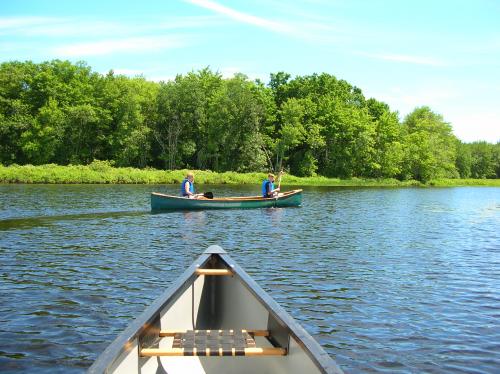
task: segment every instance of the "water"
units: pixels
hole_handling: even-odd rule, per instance
[[[302,208],[181,212],[149,214],[149,191],[154,190],[177,193],[177,187],[150,186],[65,186],[0,185],[0,372],[83,372],[124,327],[160,294],[210,244],[220,244],[280,304],[310,332],[347,373],[499,373],[500,366],[500,188],[370,189],[307,188]],[[259,188],[209,186],[216,195],[251,195]]]

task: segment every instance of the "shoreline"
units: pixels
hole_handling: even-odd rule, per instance
[[[105,161],[96,161],[89,165],[74,165],[62,166],[53,164],[36,166],[30,165],[16,165],[6,166],[0,165],[0,183],[5,184],[178,184],[183,180],[187,170],[171,170],[167,171],[148,168],[144,169],[139,169],[127,167],[114,167]],[[282,180],[282,185],[340,187],[447,187],[470,186],[485,186],[500,187],[500,179],[437,179],[424,183],[414,180],[401,181],[396,179],[357,178],[342,179],[338,178],[329,178],[321,176],[309,177],[297,177],[286,173]],[[219,173],[203,170],[194,170],[197,184],[215,184],[245,184],[258,185],[266,178],[266,173],[245,173],[229,172]]]

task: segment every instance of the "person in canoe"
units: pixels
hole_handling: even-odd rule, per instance
[[[185,179],[182,181],[181,186],[181,195],[182,197],[191,198],[197,198],[201,196],[203,196],[203,194],[195,194],[194,183],[194,173],[190,172],[188,172]]]
[[[264,180],[262,184],[262,196],[265,198],[270,198],[277,197],[279,193],[280,189],[280,187],[274,188],[274,184],[275,178],[274,174],[270,173],[269,172],[267,179]]]

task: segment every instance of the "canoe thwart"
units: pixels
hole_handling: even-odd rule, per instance
[[[197,269],[196,270],[196,274],[199,275],[206,275],[223,276],[227,275],[231,276],[234,274],[228,269],[203,269],[199,268]]]
[[[171,331],[165,330],[160,332],[160,337],[170,336],[174,337],[172,348],[145,348],[141,349],[140,356],[257,356],[286,355],[286,349],[279,347],[268,347],[264,348],[256,347],[254,336],[269,336],[269,332],[265,330],[199,330]]]
[[[239,350],[233,348],[229,350],[225,350],[222,348],[215,350],[208,348],[204,349],[206,350],[194,348],[190,350],[182,348],[172,348],[168,349],[158,348],[143,348],[140,353],[142,357],[165,356],[220,356],[218,357],[227,356],[286,356],[286,348],[272,347],[269,348],[246,348]]]

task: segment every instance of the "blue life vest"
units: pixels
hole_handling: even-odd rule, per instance
[[[189,191],[192,193],[194,193],[194,182],[192,183],[191,184],[187,178],[186,178],[182,181],[181,186],[181,196],[188,196],[188,195],[185,191],[185,184],[188,183],[190,184]]]
[[[274,188],[274,183],[267,179],[265,179],[262,184],[262,196],[265,197],[270,197],[272,196],[268,196],[268,191],[271,192]],[[269,187],[268,189],[268,185],[270,185]]]

